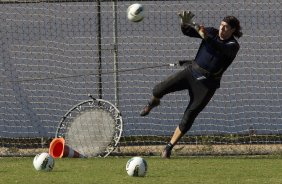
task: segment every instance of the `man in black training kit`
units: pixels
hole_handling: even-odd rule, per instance
[[[165,95],[169,93],[186,89],[189,91],[190,101],[185,111],[182,119],[180,123],[176,128],[172,136],[170,141],[166,146],[161,155],[164,158],[170,158],[172,148],[175,146],[180,139],[191,127],[197,115],[201,112],[211,99],[216,91],[220,86],[220,81],[224,71],[228,68],[235,58],[240,47],[237,41],[234,37],[240,38],[242,35],[240,23],[236,17],[230,16],[225,17],[221,22],[219,30],[212,27],[206,27],[200,26],[191,20],[194,16],[191,12],[183,11],[178,14],[181,19],[181,29],[184,35],[192,37],[196,37],[202,39],[200,46],[194,61],[180,61],[178,64],[186,66],[183,70],[169,77],[155,86],[153,90],[153,95],[151,99],[141,112],[140,116],[147,116],[152,109],[160,104],[160,99]]]

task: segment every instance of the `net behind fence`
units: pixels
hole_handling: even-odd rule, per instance
[[[191,129],[176,148],[178,154],[250,154],[281,153],[282,122],[281,93],[282,83],[281,34],[281,0],[231,1],[215,0],[203,1],[137,1],[145,6],[145,17],[142,22],[134,23],[127,20],[126,9],[133,1],[95,1],[91,2],[65,1],[47,1],[37,2],[2,1],[0,6],[1,34],[0,87],[1,91],[0,100],[0,156],[13,155],[30,155],[48,148],[49,142],[54,136],[62,116],[77,103],[88,99],[88,94],[110,101],[118,107],[123,116],[123,133],[116,154],[154,154],[160,150],[167,141],[180,121],[189,100],[187,90],[164,96],[160,106],[153,110],[149,116],[140,118],[139,113],[150,97],[153,86],[168,76],[184,68],[178,67],[170,67],[169,63],[176,63],[180,60],[194,59],[201,39],[187,37],[182,34],[177,13],[181,10],[191,10],[195,15],[195,21],[206,26],[218,28],[222,18],[228,15],[235,15],[241,22],[244,35],[239,40],[241,48],[236,59],[223,76],[221,86],[209,104],[197,118]]]

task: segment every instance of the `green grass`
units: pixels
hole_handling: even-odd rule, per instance
[[[168,160],[164,160],[157,157],[144,157],[148,164],[148,174],[144,177],[129,177],[125,170],[125,166],[129,157],[114,157],[102,158],[80,159],[70,158],[56,159],[54,171],[49,172],[39,172],[34,169],[32,163],[33,158],[10,158],[8,157],[0,158],[0,184],[11,184],[19,183],[36,184],[50,183],[59,184],[183,184],[240,184],[282,184],[282,156],[276,156],[268,157],[262,156],[257,157],[179,157]]]

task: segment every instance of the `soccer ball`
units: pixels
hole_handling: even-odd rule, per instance
[[[126,165],[126,169],[127,173],[129,176],[133,176],[137,177],[140,176],[142,177],[146,175],[148,167],[147,163],[144,158],[138,157],[134,157],[130,159],[129,159]]]
[[[144,8],[142,4],[139,4],[138,3],[130,5],[127,9],[127,17],[130,21],[135,22],[139,22],[143,20],[144,16]]]
[[[51,171],[54,167],[55,162],[53,157],[49,154],[44,152],[44,153],[37,154],[34,158],[33,160],[33,164],[34,168],[38,171]]]

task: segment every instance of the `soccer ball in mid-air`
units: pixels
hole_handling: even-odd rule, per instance
[[[34,168],[38,171],[51,171],[54,167],[55,162],[53,157],[49,154],[44,152],[44,153],[37,154],[34,158],[33,160],[33,164]]]
[[[148,167],[146,160],[141,157],[131,157],[133,158],[129,159],[126,165],[126,170],[128,175],[131,176],[136,176],[134,177],[140,176],[142,177],[146,175]]]
[[[137,3],[135,4],[130,5],[127,9],[127,17],[130,21],[135,22],[139,22],[143,20],[144,16],[144,8],[142,4]]]

